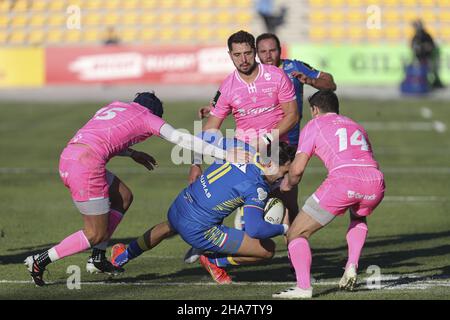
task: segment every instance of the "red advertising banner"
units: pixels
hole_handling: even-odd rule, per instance
[[[176,84],[219,83],[225,79],[223,78],[235,69],[225,47],[164,47],[158,48],[142,47],[107,46],[103,47],[82,47],[78,48],[70,47],[61,48],[51,47],[46,49],[46,84],[129,83],[140,83],[144,82],[151,83]]]

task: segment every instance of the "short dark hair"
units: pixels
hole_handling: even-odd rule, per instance
[[[154,93],[155,92],[145,92],[141,93],[137,93],[135,99],[132,101],[142,106],[147,108],[148,109],[155,115],[159,117],[162,117],[163,113],[163,105],[161,101]]]
[[[275,40],[277,47],[281,52],[281,44],[279,39],[275,34],[271,33],[264,33],[260,35],[256,38],[256,47],[258,47],[259,42],[263,40],[271,39]]]
[[[323,113],[331,112],[339,114],[339,101],[337,95],[333,91],[329,90],[319,90],[309,97],[308,101],[311,107],[315,106],[319,108],[319,110]]]
[[[289,161],[293,161],[296,155],[297,148],[285,142],[280,142],[279,155],[279,163],[280,165],[284,165]]]
[[[243,30],[241,30],[231,35],[228,39],[228,47],[229,51],[232,51],[232,44],[235,43],[245,43],[249,44],[252,49],[256,49],[255,44],[255,39],[253,35]]]

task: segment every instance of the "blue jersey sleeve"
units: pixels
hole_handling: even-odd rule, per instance
[[[296,60],[294,60],[295,62],[296,69],[300,72],[304,74],[310,78],[314,78],[315,79],[319,77],[320,73],[321,72],[317,70],[312,67],[308,64],[307,63]]]
[[[284,227],[279,224],[273,224],[269,223],[264,220],[264,209],[257,208],[252,206],[244,206],[244,210],[245,232],[251,237],[257,239],[265,239],[280,235],[284,233]]]

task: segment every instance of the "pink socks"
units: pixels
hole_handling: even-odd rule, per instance
[[[346,237],[348,245],[348,259],[346,267],[350,264],[354,264],[357,268],[362,249],[364,245],[368,231],[368,228],[366,223],[359,221],[351,221]]]
[[[59,259],[81,252],[91,247],[89,242],[82,230],[81,230],[64,239],[60,243],[49,250],[49,256],[52,262]]]
[[[308,241],[304,238],[297,238],[290,242],[288,246],[288,250],[293,267],[295,268],[297,281],[297,287],[303,289],[307,289],[311,287],[310,273],[312,257],[310,247]]]

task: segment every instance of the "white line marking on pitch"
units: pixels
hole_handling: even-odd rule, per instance
[[[425,277],[414,274],[407,274],[403,275],[382,275],[380,286],[376,289],[395,290],[421,290],[430,289],[436,287],[450,287],[450,279],[434,279],[431,277]],[[94,281],[92,282],[81,282],[80,285],[91,286],[215,286],[218,284],[209,281],[201,282],[144,282],[140,281],[134,282],[117,282],[113,281],[109,282],[101,281]],[[296,282],[266,282],[268,281],[252,282],[245,281],[243,282],[234,282],[230,285],[237,286],[294,286]],[[339,282],[336,278],[331,280],[323,281],[321,280],[313,281],[313,286],[337,286]],[[0,280],[0,283],[5,284],[32,284],[32,281],[18,280]],[[61,280],[59,281],[49,281],[48,284],[66,284],[66,281]],[[363,278],[357,282],[363,286],[367,279]],[[372,283],[374,279],[370,279]]]
[[[436,131],[442,133],[446,131],[446,125],[442,122],[438,121],[430,122],[419,121],[413,122],[396,122],[361,122],[361,125],[366,129],[370,131]]]

